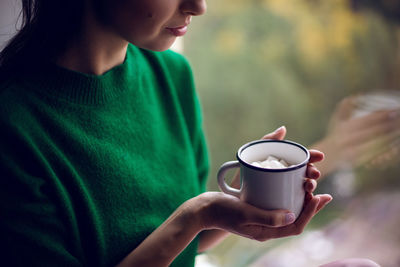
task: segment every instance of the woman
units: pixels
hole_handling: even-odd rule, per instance
[[[169,48],[177,37],[185,34],[192,17],[202,15],[206,10],[205,0],[129,0],[113,1],[77,0],[65,1],[23,0],[24,21],[22,28],[1,53],[0,118],[1,130],[0,170],[1,258],[5,266],[165,266],[193,266],[195,254],[214,245],[230,232],[262,241],[301,233],[311,218],[332,199],[329,195],[312,196],[320,172],[311,163],[322,160],[324,154],[312,150],[305,186],[307,194],[304,210],[295,223],[293,213],[285,210],[267,211],[258,209],[235,198],[218,192],[204,192],[208,166],[208,159],[201,124],[199,104],[195,93],[189,65],[183,57],[170,51],[160,52]],[[283,139],[287,130],[283,127],[263,138]]]

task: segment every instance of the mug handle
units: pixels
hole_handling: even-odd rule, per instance
[[[240,196],[241,190],[233,188],[226,184],[225,179],[225,175],[228,170],[232,168],[235,168],[240,167],[240,163],[237,161],[231,161],[224,163],[220,168],[217,175],[218,180],[218,184],[220,188],[223,192],[237,197],[240,198]]]

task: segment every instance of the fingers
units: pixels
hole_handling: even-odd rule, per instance
[[[354,146],[358,144],[362,144],[377,138],[378,137],[387,135],[395,131],[400,129],[400,116],[396,114],[399,112],[391,111],[392,112],[385,111],[382,120],[372,124],[365,122],[366,125],[361,128],[357,128],[356,125],[357,125],[354,121],[355,119],[349,121],[349,125],[350,129],[347,129],[348,133],[347,134],[342,141],[343,146]],[[382,111],[378,114],[381,115]],[[372,115],[366,115],[367,117]],[[360,119],[365,119],[364,117]]]
[[[324,153],[323,153],[320,151],[313,149],[311,149],[309,150],[310,154],[310,158],[309,162],[312,163],[318,162],[323,160],[324,158]]]
[[[285,126],[281,126],[273,132],[266,135],[261,138],[264,139],[268,139],[283,140],[285,136],[287,131]]]
[[[356,164],[363,164],[370,161],[378,155],[383,153],[389,149],[394,140],[399,139],[400,135],[400,130],[399,130],[386,135],[378,137],[374,140],[372,140],[356,147],[349,151],[348,155],[351,159],[355,159]]]
[[[307,225],[314,215],[316,211],[320,201],[320,199],[318,196],[314,196],[308,203],[304,208],[302,212],[295,222],[292,224],[282,227],[270,229],[272,230],[270,232],[271,238],[277,238],[289,236],[293,235],[297,235],[302,233],[306,225]]]
[[[240,189],[241,184],[240,177],[240,172],[241,171],[237,170],[234,175],[233,182],[232,180],[231,187],[238,189]]]
[[[272,238],[276,238],[300,234],[315,214],[333,199],[330,195],[322,195],[312,196],[312,194],[307,192],[305,204],[302,212],[299,217],[295,221],[295,215],[287,210],[264,210],[251,205],[235,197],[217,192],[208,192],[202,194],[200,199],[206,202],[210,202],[208,206],[209,208],[205,214],[206,219],[204,223],[206,229],[210,229],[214,228],[221,229],[246,237],[260,241],[264,241]],[[315,186],[315,181],[311,179],[308,183],[313,187]]]
[[[305,206],[302,212],[296,221],[293,223],[285,226],[272,228],[268,227],[260,227],[257,240],[266,240],[270,238],[278,238],[295,235],[301,234],[304,230],[304,229],[313,217],[316,214],[332,200],[331,196],[327,194],[322,195],[312,196],[312,194],[307,193],[309,200]]]
[[[307,178],[318,179],[321,175],[320,171],[313,165],[314,162],[318,162],[323,160],[324,158],[324,154],[321,152],[320,151],[311,149],[310,151],[309,149],[310,154],[310,158],[309,162],[307,166],[306,175]]]
[[[302,212],[296,221],[296,222],[291,225],[291,226],[295,227],[294,234],[298,234],[302,233],[304,229],[311,219],[324,207],[332,200],[332,197],[328,194],[320,194],[322,195],[318,195],[314,196],[304,208]]]
[[[295,221],[295,216],[290,210],[265,210],[249,204],[233,196],[231,196],[223,193],[210,192],[202,194],[211,203],[208,207],[206,214],[206,225],[211,225],[211,226],[231,231],[245,225],[260,225],[266,227],[278,227],[290,224]]]
[[[264,210],[248,205],[247,210],[251,216],[247,216],[247,220],[239,226],[232,228],[231,232],[253,239],[260,241],[264,241],[273,238],[277,238],[301,234],[306,226],[316,213],[332,200],[331,195],[321,195],[313,196],[309,193],[307,193],[309,199],[302,212],[295,222],[294,213],[284,210]]]
[[[301,230],[301,232],[311,219],[314,215],[320,202],[320,197],[318,196],[312,196],[312,197],[309,202],[305,205],[302,212],[295,223],[296,228],[300,228]]]
[[[295,221],[295,214],[287,210],[264,210],[248,205],[252,207],[247,209],[248,212],[246,224],[255,224],[272,227],[278,227],[290,224]]]
[[[351,125],[348,125],[353,129],[367,129],[374,125],[380,124],[380,123],[388,121],[392,121],[397,118],[400,113],[399,114],[399,110],[384,110],[380,111],[376,111],[367,115],[351,119]]]
[[[317,187],[317,183],[316,180],[312,179],[306,179],[305,183],[304,184],[304,188],[307,193],[313,193]]]
[[[310,162],[307,166],[306,175],[307,178],[316,179],[317,179],[321,176],[321,172],[311,163]]]
[[[320,200],[320,201],[317,207],[316,212],[317,213],[323,208],[330,202],[331,202],[333,198],[332,197],[331,195],[327,194],[323,194],[319,195],[316,196],[319,196]]]
[[[287,210],[265,210],[243,203],[247,207],[242,207],[241,210],[245,212],[244,216],[239,216],[245,219],[239,219],[233,226],[229,227],[231,232],[235,233],[242,236],[260,241],[264,241],[270,239],[271,237],[270,233],[274,231],[274,229],[280,229],[285,226],[292,224],[295,220],[295,214],[294,214]]]
[[[304,206],[308,205],[308,204],[313,198],[314,197],[312,193],[306,191],[305,199],[304,202]]]

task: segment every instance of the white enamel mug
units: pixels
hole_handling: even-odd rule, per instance
[[[305,195],[304,185],[306,170],[310,157],[309,151],[303,146],[295,142],[284,140],[258,140],[246,144],[239,148],[237,155],[237,161],[230,161],[223,164],[218,171],[218,183],[221,190],[225,193],[233,195],[250,204],[260,208],[269,210],[280,209],[284,209],[289,210],[294,213],[297,218],[301,212],[303,207]],[[273,169],[263,168],[251,165],[252,162],[259,161],[264,161],[270,155],[286,161],[290,167],[279,169]],[[233,188],[226,184],[225,179],[226,172],[230,169],[240,167],[240,171],[241,185],[240,189]]]

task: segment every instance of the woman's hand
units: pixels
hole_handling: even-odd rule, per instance
[[[316,186],[316,179],[320,176],[320,172],[313,166],[313,162],[317,162],[323,159],[323,154],[318,151],[310,151],[310,162],[307,169],[307,178],[305,184],[306,196],[303,210],[296,221],[294,214],[287,210],[264,210],[253,206],[233,196],[219,192],[206,192],[185,202],[161,225],[153,232],[137,247],[118,264],[119,267],[130,266],[168,266],[196,236],[201,232],[199,247],[199,251],[203,251],[221,241],[229,232],[260,241],[300,234],[311,219],[316,214],[333,198],[329,195],[322,195],[312,196]],[[266,139],[283,139],[286,133],[286,129],[282,127],[270,134],[263,137]]]
[[[221,193],[211,192],[205,193],[199,197],[209,199],[208,209],[210,210],[210,214],[204,216],[205,220],[204,225],[205,228],[218,228],[246,237],[262,241],[268,240],[268,239],[300,234],[312,217],[328,203],[333,199],[330,195],[322,195],[312,196],[317,184],[316,179],[320,178],[321,172],[312,164],[323,160],[324,156],[322,152],[315,150],[310,150],[310,159],[306,173],[307,177],[304,186],[306,191],[305,204],[303,211],[294,223],[294,214],[286,210],[276,210],[270,211],[259,209],[240,200],[235,197]],[[270,139],[283,140],[286,134],[286,128],[282,126],[272,133],[266,135],[261,139]],[[240,184],[239,172],[237,172],[231,186],[239,188]]]
[[[311,219],[320,210],[333,198],[329,195],[322,195],[312,196],[312,193],[308,193],[303,211],[295,222],[294,214],[287,210],[264,210],[253,206],[233,196],[218,192],[208,192],[198,196],[193,202],[193,206],[202,207],[202,213],[202,229],[219,229],[233,233],[241,236],[260,241],[265,241],[273,238],[277,238],[300,234]],[[312,189],[316,188],[312,185]]]
[[[312,164],[323,160],[324,154],[315,150],[310,150],[310,159],[306,173],[307,177],[305,181],[304,186],[306,193],[304,210],[293,225],[292,223],[295,216],[290,211],[282,210],[267,211],[256,208],[232,196],[220,193],[212,192],[203,194],[202,197],[210,198],[214,198],[215,203],[210,200],[207,200],[209,206],[212,206],[211,216],[202,216],[205,218],[212,218],[205,221],[206,228],[214,227],[225,231],[210,230],[212,231],[204,231],[201,235],[199,246],[199,251],[202,252],[214,246],[222,240],[230,232],[254,239],[263,240],[297,234],[302,231],[312,217],[333,198],[329,195],[312,196],[317,184],[316,181],[322,173]],[[272,133],[266,135],[261,139],[270,139],[283,140],[286,134],[286,129],[284,126],[279,128]],[[239,171],[237,171],[232,182],[231,186],[235,188],[240,188],[240,178]],[[214,224],[209,220],[217,220]]]
[[[130,253],[117,265],[118,267],[139,266],[153,266],[158,267],[169,266],[172,262],[199,233],[205,230],[213,230],[205,232],[212,233],[213,237],[229,232],[260,241],[264,241],[272,238],[276,238],[300,234],[313,216],[332,199],[329,195],[312,196],[310,193],[304,208],[297,220],[293,224],[294,216],[290,211],[284,210],[265,210],[257,208],[242,201],[235,197],[219,192],[206,192],[185,202],[161,225],[154,231],[137,247]]]
[[[336,109],[331,118],[326,136],[312,147],[324,151],[327,155],[327,160],[316,166],[322,170],[325,175],[343,166],[351,166],[356,167],[367,164],[389,164],[399,152],[400,142],[399,144],[400,132],[400,110],[388,110],[376,111],[361,117],[353,117],[353,113],[356,106],[354,97],[349,97],[344,99],[338,104]]]

